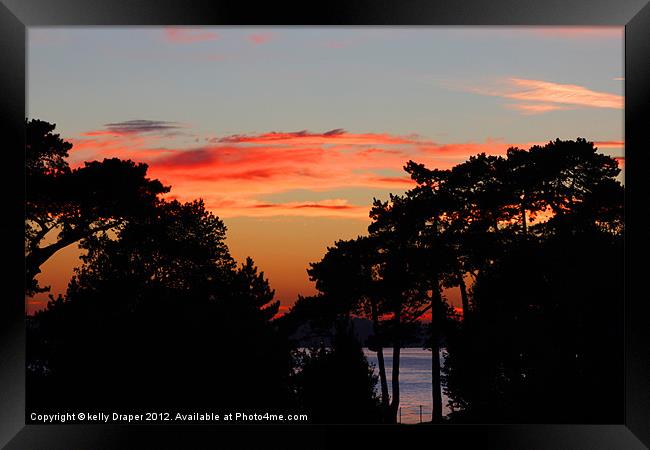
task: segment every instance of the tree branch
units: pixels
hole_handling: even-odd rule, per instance
[[[36,276],[40,271],[40,266],[58,251],[78,241],[101,231],[105,231],[120,225],[124,220],[117,220],[114,222],[93,228],[89,226],[84,230],[79,230],[75,229],[60,239],[56,242],[44,247],[34,247],[26,257],[26,270],[28,278]]]
[[[36,247],[38,243],[40,243],[43,238],[51,231],[53,227],[48,227],[46,222],[40,220],[35,218],[29,220],[36,223],[40,227],[40,231],[30,240],[30,248]]]
[[[420,311],[408,321],[404,323],[409,324],[414,322],[425,313],[432,308],[432,306],[430,303],[429,305]]]

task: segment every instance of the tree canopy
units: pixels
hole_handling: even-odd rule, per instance
[[[158,195],[170,191],[157,180],[151,180],[146,177],[148,165],[115,158],[89,162],[80,167],[71,168],[66,159],[73,145],[53,133],[56,125],[35,119],[26,122],[26,224],[25,241],[26,263],[26,288],[28,296],[48,288],[39,287],[35,278],[40,272],[40,266],[59,250],[94,235],[99,232],[117,228],[130,218],[150,215],[159,200]]]
[[[403,167],[417,185],[403,195],[391,195],[387,201],[375,200],[370,215],[369,237],[337,242],[308,272],[322,296],[320,302],[329,302],[335,310],[368,315],[368,305],[374,307],[377,333],[383,335],[381,342],[393,344],[393,404],[399,403],[398,366],[407,323],[431,313],[430,340],[422,345],[434,351],[433,365],[434,412],[442,410],[440,391],[445,389],[458,419],[490,416],[496,420],[548,420],[552,411],[544,381],[564,395],[582,398],[583,406],[573,404],[564,417],[592,418],[592,408],[586,398],[604,398],[614,418],[614,396],[587,390],[596,386],[586,379],[587,368],[594,370],[596,357],[621,357],[613,345],[621,334],[614,318],[619,317],[622,292],[623,185],[615,178],[621,172],[615,159],[599,153],[593,143],[581,138],[574,140],[557,140],[527,149],[509,148],[503,156],[477,155],[447,170],[430,169],[411,160]],[[442,288],[460,288],[463,314],[459,317],[442,296]],[[601,389],[619,378],[609,369],[599,379]],[[442,345],[449,355],[444,368],[440,366],[436,355]],[[598,343],[603,353],[587,349],[585,342]],[[524,408],[522,402],[528,401],[538,410]],[[610,320],[604,311],[615,307]],[[600,274],[597,282],[589,284],[594,274]],[[605,338],[596,334],[597,328],[603,329]]]

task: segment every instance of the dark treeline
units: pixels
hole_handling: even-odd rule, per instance
[[[511,147],[505,157],[478,155],[448,170],[433,170],[411,161],[404,167],[414,181],[414,189],[385,201],[374,200],[368,235],[336,243],[308,271],[320,294],[299,299],[288,313],[278,318],[278,304],[269,283],[250,258],[238,267],[225,244],[226,226],[198,200],[186,204],[160,198],[170,188],[146,177],[147,165],[116,159],[91,162],[72,170],[66,161],[71,145],[55,134],[53,124],[32,119],[27,124],[26,292],[29,296],[48,290],[35,281],[43,263],[62,248],[77,243],[85,252],[64,296],[52,297],[46,309],[28,317],[27,408],[108,407],[127,409],[136,407],[290,409],[308,412],[312,422],[395,423],[400,402],[400,349],[417,344],[432,351],[433,422],[442,421],[442,392],[450,398],[450,421],[615,423],[621,420],[623,258],[623,187],[615,178],[620,173],[616,160],[598,153],[590,141],[557,141],[525,150]],[[378,355],[377,376],[366,360],[351,324],[361,316],[373,324],[367,346]],[[305,327],[324,343],[305,351],[294,337]],[[452,308],[443,295],[449,287],[461,291],[462,311]],[[392,382],[389,387],[383,353],[389,347],[392,358]],[[420,331],[427,317],[426,338]],[[443,351],[444,364],[435,356]]]

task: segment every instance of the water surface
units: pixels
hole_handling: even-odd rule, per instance
[[[420,423],[420,405],[422,409],[422,421],[430,421],[432,410],[432,394],[431,375],[432,371],[431,362],[431,351],[415,348],[403,348],[400,354],[400,395],[401,417],[402,423]],[[392,366],[392,348],[384,348],[384,357],[390,393]],[[369,362],[375,366],[375,372],[378,376],[376,353],[364,348],[364,353]],[[443,415],[447,414],[449,410],[446,405],[448,398],[443,393]],[[381,389],[378,382],[378,392]],[[441,356],[441,363],[444,361]]]

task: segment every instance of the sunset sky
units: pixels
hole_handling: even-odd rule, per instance
[[[28,117],[56,123],[58,133],[74,144],[69,161],[73,167],[90,160],[116,157],[149,163],[149,176],[173,187],[168,197],[186,201],[199,198],[228,225],[227,243],[238,262],[250,255],[268,277],[285,309],[300,295],[315,293],[305,271],[309,262],[318,261],[332,242],[365,234],[372,197],[387,199],[389,192],[400,193],[413,186],[401,167],[410,159],[433,167],[448,168],[479,152],[501,155],[512,145],[525,147],[557,138],[585,137],[624,165],[623,28],[353,27],[215,28],[94,28],[30,28],[28,32]],[[51,285],[53,293],[64,292],[80,253],[74,245],[56,255],[41,268],[40,285]],[[29,313],[45,306],[46,294],[26,301]],[[447,292],[451,302],[458,302],[456,291]]]

